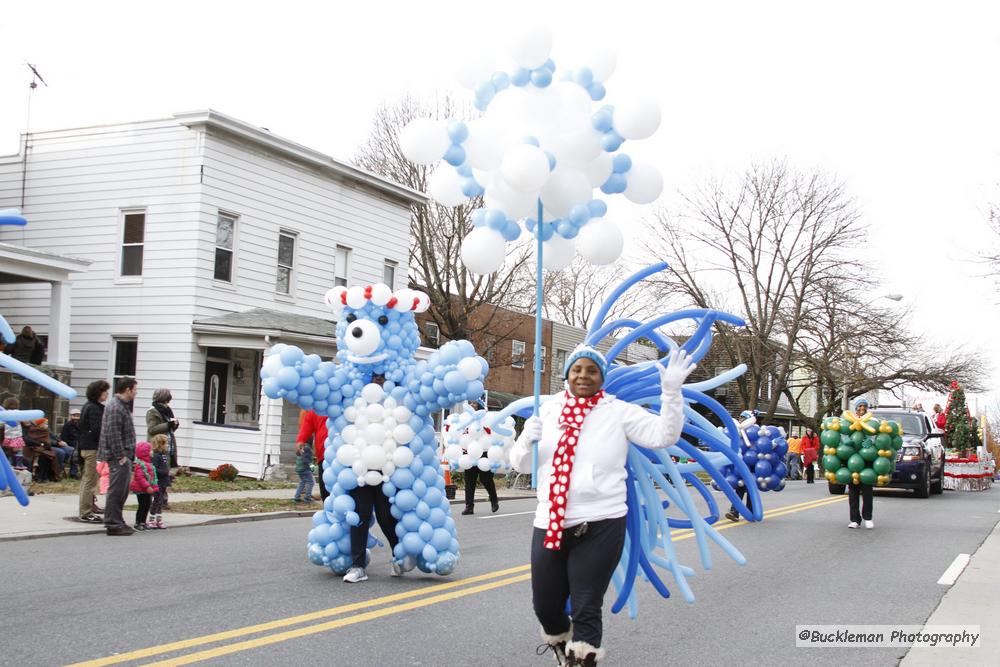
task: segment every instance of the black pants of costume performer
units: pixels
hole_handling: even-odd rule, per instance
[[[860,524],[862,520],[872,520],[873,496],[873,486],[862,484],[850,484],[848,487],[849,495],[850,517],[851,522]],[[859,496],[862,502],[859,510]]]
[[[596,648],[601,646],[603,600],[613,572],[621,557],[626,533],[626,517],[620,517],[586,524],[565,529],[560,550],[545,549],[543,545],[546,531],[538,528],[533,531],[531,554],[532,595],[534,611],[545,633],[553,636],[565,633],[570,627],[571,622],[565,611],[568,598],[571,606],[573,641],[585,642]]]
[[[473,467],[464,471],[465,479],[465,504],[468,509],[474,507],[475,494],[475,490],[477,482],[481,482],[488,495],[491,503],[496,504],[498,500],[493,473],[481,471],[478,467]]]
[[[395,531],[397,520],[390,514],[390,502],[381,489],[381,485],[368,485],[353,489],[350,493],[355,502],[355,509],[360,519],[359,525],[351,527],[350,532],[351,544],[352,566],[364,569],[366,565],[366,553],[371,517],[374,509],[376,521],[390,544],[390,552],[399,541]]]

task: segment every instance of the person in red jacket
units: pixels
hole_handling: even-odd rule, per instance
[[[803,464],[806,475],[806,480],[808,484],[814,483],[814,468],[813,463],[818,459],[819,445],[820,447],[819,438],[811,428],[807,428],[806,432],[801,439],[801,450],[803,458]]]
[[[323,479],[323,466],[325,451],[325,445],[328,437],[327,418],[312,411],[303,410],[300,415],[300,429],[296,441],[296,451],[312,437],[317,464],[319,469],[318,475],[321,500],[325,501],[329,494]]]
[[[130,490],[136,494],[138,503],[134,528],[137,532],[150,529],[146,522],[151,505],[153,494],[157,493],[159,489],[156,471],[151,460],[151,446],[149,442],[142,441],[136,444],[133,476],[130,485]]]

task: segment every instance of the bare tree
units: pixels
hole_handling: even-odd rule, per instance
[[[445,339],[474,339],[495,345],[509,336],[510,323],[495,316],[499,309],[517,305],[522,290],[514,288],[522,283],[528,251],[516,251],[505,267],[490,276],[476,276],[467,271],[460,259],[461,243],[472,228],[470,216],[474,210],[482,206],[482,198],[475,198],[462,205],[450,209],[433,202],[412,205],[411,234],[411,280],[428,293],[432,305],[431,316]],[[371,133],[356,155],[355,161],[360,167],[423,193],[434,168],[413,164],[403,155],[399,143],[399,132],[414,118],[428,116],[442,118],[468,114],[448,97],[436,104],[423,103],[411,95],[383,105],[376,112]]]
[[[546,318],[572,326],[587,329],[605,299],[630,273],[620,263],[597,267],[578,255],[570,265],[561,271],[544,273],[543,286],[543,313]],[[636,317],[647,310],[643,292],[633,289],[622,295],[615,303],[608,315],[609,319],[630,318]]]
[[[839,413],[844,394],[851,398],[879,389],[892,391],[907,386],[933,391],[945,391],[953,379],[975,390],[981,388],[985,377],[985,370],[981,355],[961,347],[936,345],[911,331],[907,310],[882,307],[872,295],[877,295],[877,283],[867,272],[819,281],[807,297],[808,307],[803,317],[793,356],[793,371],[782,389],[797,417],[816,428],[824,415]],[[807,396],[813,396],[811,412],[805,413]]]
[[[796,346],[808,307],[808,297],[818,282],[860,269],[847,250],[865,238],[856,207],[841,185],[820,173],[799,174],[780,161],[750,167],[736,183],[714,180],[685,197],[677,214],[661,209],[652,221],[651,258],[666,258],[672,268],[665,278],[652,281],[659,297],[672,296],[705,308],[733,309],[747,319],[746,330],[718,327],[716,338],[732,366],[745,361],[749,370],[736,382],[742,405],[753,408],[763,395],[767,403],[759,407],[772,418],[780,397],[780,391],[766,392],[766,387],[785,387],[795,364]],[[720,288],[734,286],[732,304],[719,299]]]

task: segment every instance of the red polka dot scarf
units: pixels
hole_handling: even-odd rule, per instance
[[[558,424],[563,431],[552,460],[552,479],[549,491],[550,511],[549,524],[543,544],[546,549],[559,550],[561,546],[565,513],[568,500],[568,493],[575,451],[583,421],[604,395],[603,390],[590,397],[576,397],[566,392],[566,401],[560,415]]]

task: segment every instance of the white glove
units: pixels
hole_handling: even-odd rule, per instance
[[[540,418],[536,416],[531,416],[526,421],[522,431],[522,435],[526,436],[530,442],[536,442],[540,440],[542,436],[542,422]]]
[[[696,364],[690,358],[685,351],[679,349],[672,351],[668,358],[666,367],[661,363],[657,364],[661,382],[661,388],[664,393],[679,392],[689,374],[696,368]]]

